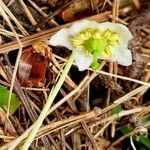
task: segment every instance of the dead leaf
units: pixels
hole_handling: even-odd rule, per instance
[[[44,85],[45,81],[45,76],[46,70],[49,64],[51,58],[52,52],[51,54],[51,49],[45,44],[41,42],[39,42],[34,44],[28,48],[25,49],[22,54],[19,65],[18,69],[18,73],[17,75],[21,85],[26,86],[27,86],[34,87],[32,86],[40,87]]]

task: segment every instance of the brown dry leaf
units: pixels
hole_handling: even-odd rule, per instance
[[[72,21],[77,20],[84,17],[88,15],[89,16],[92,12],[90,0],[80,0],[82,1],[78,1],[69,6],[66,10],[62,12],[61,17],[64,21]],[[93,2],[94,6],[99,5],[97,4],[103,3],[104,0],[93,0]]]
[[[0,116],[1,120],[4,125],[5,129],[5,134],[8,135],[15,136],[16,134],[16,132],[11,122],[3,110],[0,108]]]
[[[28,86],[33,87],[31,86],[41,87],[44,85],[45,81],[45,77],[46,71],[50,61],[51,57],[51,49],[45,44],[41,42],[39,42],[34,44],[28,48],[25,49],[22,54],[18,69],[18,73],[17,75],[21,85],[26,86]]]

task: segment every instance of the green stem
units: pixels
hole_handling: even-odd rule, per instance
[[[46,116],[49,109],[61,87],[64,82],[65,79],[74,61],[74,58],[72,54],[70,55],[72,56],[70,56],[66,65],[62,73],[62,74],[59,79],[54,88],[50,94],[46,103],[44,106],[44,107],[39,116],[38,120],[34,123],[33,128],[30,133],[23,145],[20,149],[23,150],[28,150],[28,149],[30,146],[36,135]]]
[[[100,65],[98,61],[98,53],[96,52],[97,53],[93,53],[93,61],[91,65],[90,66],[91,69],[96,70],[100,67]]]

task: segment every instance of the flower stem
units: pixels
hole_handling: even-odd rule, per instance
[[[30,146],[36,135],[46,116],[49,109],[61,87],[64,82],[67,75],[74,61],[74,58],[72,54],[70,55],[72,56],[70,56],[66,65],[62,73],[62,74],[59,79],[55,86],[51,92],[45,105],[44,106],[44,107],[40,114],[38,119],[37,120],[34,124],[32,129],[29,135],[21,148],[21,150],[28,150],[28,149]]]

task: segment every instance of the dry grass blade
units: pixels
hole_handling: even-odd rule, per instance
[[[148,87],[150,87],[150,83],[149,83],[142,81],[134,79],[127,77],[114,74],[102,71],[96,71],[99,72],[101,74],[106,75],[120,79],[134,82],[139,84],[144,85]],[[148,80],[147,79],[147,81],[148,81]]]
[[[6,8],[4,10],[6,11],[9,16],[15,23],[18,27],[24,36],[28,36],[29,34],[28,33],[24,28],[19,22],[16,18],[8,8],[2,1],[1,5],[4,7],[2,8]]]
[[[83,114],[73,117],[63,120],[58,121],[42,127],[41,128],[39,131],[38,135],[37,133],[37,138],[41,138],[39,137],[46,135],[50,133],[58,130],[71,125],[77,123],[81,122],[83,120],[88,120],[88,119],[97,117],[98,114],[99,116],[100,110],[98,109],[96,109],[92,111],[87,113]],[[15,149],[21,141],[23,141],[27,136],[30,131],[31,131],[32,127],[32,126],[26,130],[21,136],[7,144],[3,145],[5,146],[0,147],[4,150],[6,149],[11,150]]]
[[[4,29],[0,29],[0,34],[4,35],[5,36],[14,36],[15,37],[14,33],[6,30]],[[18,33],[18,37],[25,37],[23,35],[19,34]]]
[[[1,65],[0,66],[0,74],[8,83],[9,81],[9,80],[6,74]]]
[[[29,37],[24,37],[26,38],[21,39],[22,45],[23,47],[28,46],[32,44],[37,41],[42,41],[47,39],[56,32],[62,28],[66,28],[70,26],[71,26],[72,23],[67,23],[69,24],[62,25],[58,27],[53,28],[46,31],[43,31],[39,33],[33,35]],[[11,51],[19,48],[19,46],[17,42],[15,41],[13,42],[9,42],[11,43],[1,45],[0,48],[0,53],[3,53]],[[87,18],[88,19],[100,21],[103,21],[107,19],[109,14],[110,14],[110,12],[106,12],[103,14],[97,15]]]
[[[140,108],[136,108],[128,110],[122,111],[117,114],[115,114],[111,116],[105,118],[98,121],[95,121],[93,125],[91,126],[93,127],[97,126],[103,123],[111,121],[111,122],[119,117],[121,117],[135,113],[137,113],[143,110],[145,108],[138,107]]]
[[[3,17],[6,21],[10,27],[14,34],[19,45],[19,50],[18,55],[16,61],[14,70],[11,82],[10,90],[8,103],[7,114],[8,116],[9,114],[10,104],[12,92],[13,90],[13,86],[14,84],[17,71],[19,62],[22,52],[22,45],[20,40],[15,30],[8,17],[6,13],[5,14],[5,10],[7,13],[7,8],[6,10],[7,6],[2,2],[0,4],[0,11]]]
[[[49,17],[48,16],[39,6],[38,8],[38,5],[31,0],[28,0],[33,7],[41,14],[45,17]],[[56,20],[52,19],[50,21],[53,25],[58,26],[58,23],[54,21]]]
[[[73,96],[80,91],[80,90],[85,84],[87,82],[88,76],[85,76],[85,77],[79,85],[72,91],[57,103],[55,105],[50,108],[50,110],[49,110],[47,115],[49,115],[51,113],[61,105],[68,100]]]
[[[25,13],[28,17],[30,21],[32,24],[33,25],[35,26],[37,23],[33,17],[31,13],[25,4],[22,0],[19,0],[20,3],[23,8]],[[39,27],[37,30],[38,31],[40,31]]]
[[[63,25],[50,29],[46,31],[43,31],[41,32],[28,37],[26,37],[22,39],[21,40],[22,45],[23,47],[31,45],[35,42],[39,41],[43,41],[47,39],[54,34],[54,33],[63,28],[66,28],[72,25],[75,22],[73,22]],[[14,41],[6,44],[4,44],[0,46],[0,53],[3,53],[11,51],[19,48],[18,42]],[[97,22],[102,22],[108,19],[110,14],[112,13],[110,11],[106,11],[106,12],[99,14],[89,17],[88,17],[84,19],[99,21]],[[122,14],[126,13],[131,10],[127,8],[120,10],[120,14]]]

